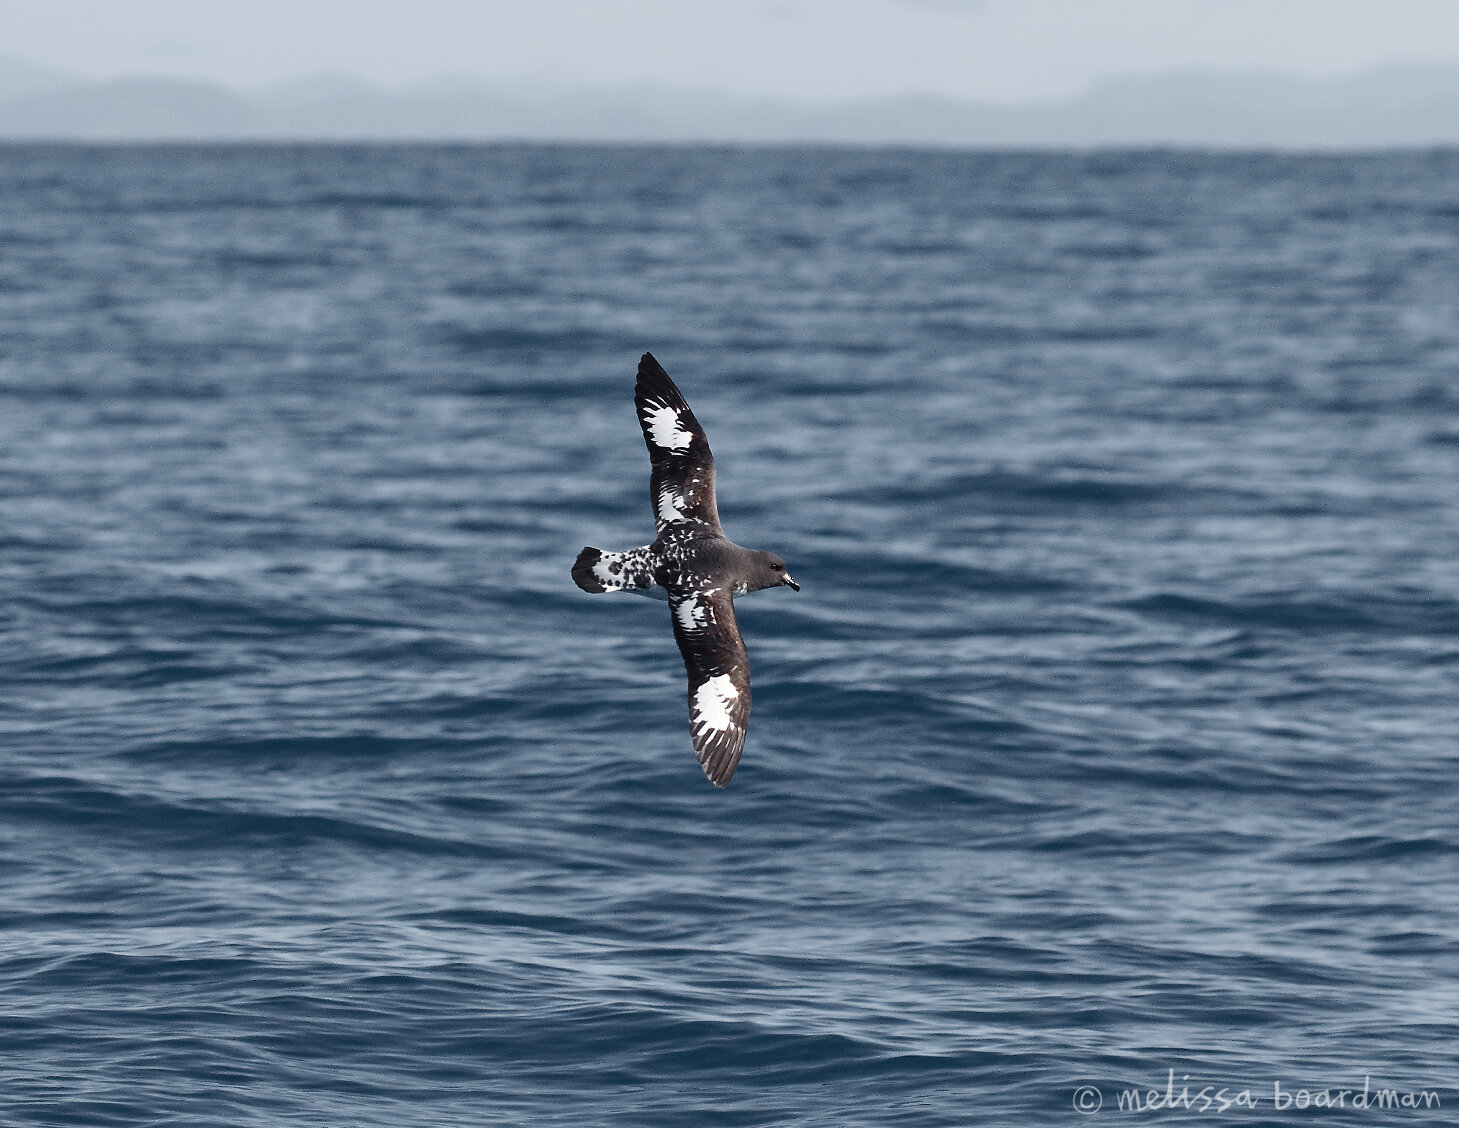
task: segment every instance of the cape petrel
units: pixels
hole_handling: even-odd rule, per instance
[[[676,385],[649,352],[640,360],[634,401],[651,462],[650,490],[658,537],[652,544],[623,552],[607,552],[591,547],[584,547],[572,568],[572,579],[586,592],[626,591],[668,600],[674,634],[688,674],[690,731],[697,758],[712,784],[727,786],[742,754],[751,699],[748,655],[734,616],[733,598],[749,592],[782,585],[800,591],[779,556],[734,545],[723,534],[716,509],[714,461],[704,432]]]

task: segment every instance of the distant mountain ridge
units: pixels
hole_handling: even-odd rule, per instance
[[[1110,79],[1073,98],[1009,105],[967,102],[934,95],[912,95],[820,104],[642,84],[591,89],[446,77],[392,90],[345,75],[315,75],[246,92],[208,81],[142,76],[93,82],[12,57],[0,57],[0,138],[106,141],[229,140],[511,140],[778,142],[808,141],[972,147],[1148,145],[1278,148],[1349,148],[1459,144],[1459,66],[1393,65],[1349,77],[1316,79],[1260,71],[1185,71]]]

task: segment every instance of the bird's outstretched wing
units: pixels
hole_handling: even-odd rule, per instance
[[[670,597],[674,633],[688,673],[690,730],[697,757],[710,781],[720,788],[727,785],[737,766],[743,749],[751,700],[748,655],[736,622],[731,591],[724,588]]]
[[[639,365],[634,402],[651,461],[651,498],[659,536],[677,531],[672,526],[684,524],[683,531],[692,535],[695,524],[715,533],[721,532],[716,506],[714,461],[704,432],[677,387],[650,353],[644,354]]]

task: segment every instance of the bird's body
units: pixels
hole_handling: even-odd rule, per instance
[[[704,433],[677,387],[650,353],[640,361],[634,401],[651,460],[651,493],[658,534],[653,544],[619,553],[584,547],[573,567],[571,576],[585,592],[626,591],[667,599],[671,606],[673,630],[688,673],[691,736],[699,760],[711,782],[723,788],[734,773],[742,751],[751,699],[748,656],[734,616],[733,597],[782,584],[799,591],[780,558],[771,553],[743,548],[727,540],[719,524],[714,487],[714,462]]]

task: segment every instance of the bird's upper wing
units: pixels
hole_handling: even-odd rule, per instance
[[[700,763],[711,782],[720,788],[727,785],[737,766],[743,748],[751,702],[748,655],[735,620],[732,593],[725,588],[670,596],[674,633],[687,670],[691,738]]]
[[[658,534],[662,537],[674,524],[687,523],[686,533],[696,525],[720,533],[715,494],[715,466],[706,435],[678,389],[652,355],[647,353],[641,358],[635,391],[635,406],[651,461],[651,496]]]

